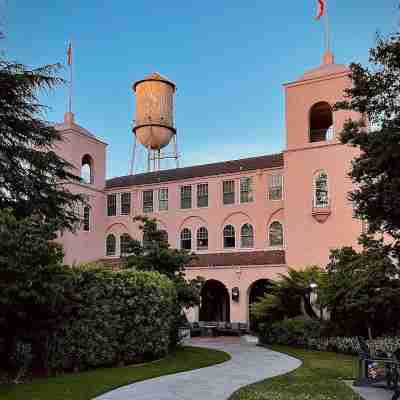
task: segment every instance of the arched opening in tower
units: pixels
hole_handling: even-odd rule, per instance
[[[201,305],[199,315],[199,321],[218,322],[222,321],[226,322],[230,322],[230,304],[229,293],[224,284],[216,280],[207,280],[203,286],[201,293]]]
[[[318,102],[311,107],[310,114],[310,127],[309,134],[310,142],[317,142],[329,140],[333,138],[333,113],[332,108],[329,103],[325,102]]]

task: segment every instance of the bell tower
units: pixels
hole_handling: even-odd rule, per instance
[[[286,148],[284,152],[285,168],[285,181],[286,255],[288,265],[295,267],[313,264],[324,266],[328,263],[330,249],[345,245],[354,245],[360,231],[360,222],[354,219],[351,205],[347,197],[348,193],[352,188],[352,184],[347,175],[350,169],[351,160],[356,156],[357,150],[340,142],[339,137],[346,119],[359,119],[358,114],[342,110],[334,112],[335,103],[344,99],[345,91],[351,84],[348,67],[341,64],[335,64],[333,54],[328,50],[323,57],[322,65],[306,72],[294,81],[284,85],[285,94],[286,132]]]

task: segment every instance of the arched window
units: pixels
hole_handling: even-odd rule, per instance
[[[84,206],[83,213],[83,230],[86,231],[90,231],[90,217],[91,211],[90,206]]]
[[[116,238],[113,234],[109,234],[106,239],[106,255],[109,256],[115,256],[116,254]]]
[[[130,252],[130,244],[132,240],[130,236],[131,235],[124,233],[126,234],[122,234],[120,238],[120,256],[122,257],[128,255]]]
[[[81,177],[84,182],[84,183],[91,184],[93,183],[93,177],[94,179],[93,172],[93,161],[90,155],[87,154],[82,157],[81,170]]]
[[[192,240],[192,235],[190,229],[186,228],[184,228],[181,232],[181,248],[183,249],[190,250],[192,247],[191,238]]]
[[[207,249],[208,247],[208,232],[207,228],[203,227],[200,227],[197,231],[197,249],[202,250]]]
[[[283,246],[283,227],[282,223],[278,221],[275,221],[270,224],[269,229],[269,246],[274,247]]]
[[[252,225],[248,224],[244,224],[241,228],[241,247],[244,248],[250,248],[254,246],[254,231]]]
[[[329,207],[329,201],[328,180],[328,176],[326,171],[319,171],[314,177],[314,208],[325,208]]]
[[[332,109],[329,103],[325,102],[320,102],[313,105],[310,111],[310,127],[309,136],[310,142],[317,142],[329,140],[333,139],[333,114]]]
[[[223,234],[224,244],[224,248],[234,248],[236,244],[235,241],[235,229],[232,225],[228,225],[224,227]]]

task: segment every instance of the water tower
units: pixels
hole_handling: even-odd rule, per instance
[[[137,160],[138,141],[147,151],[147,171],[158,171],[161,167],[161,160],[166,159],[173,159],[177,168],[178,166],[178,158],[176,132],[174,125],[174,96],[176,89],[175,84],[166,78],[157,73],[153,73],[138,81],[133,84],[133,90],[136,95],[136,118],[133,125],[134,143],[130,173],[134,174]]]

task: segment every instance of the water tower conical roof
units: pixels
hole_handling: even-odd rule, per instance
[[[159,81],[164,82],[170,85],[175,89],[176,87],[175,83],[174,83],[170,80],[159,73],[157,72],[152,72],[144,77],[144,78],[140,80],[135,82],[133,85],[133,89],[134,91],[136,90],[136,86],[141,83],[147,81]]]

